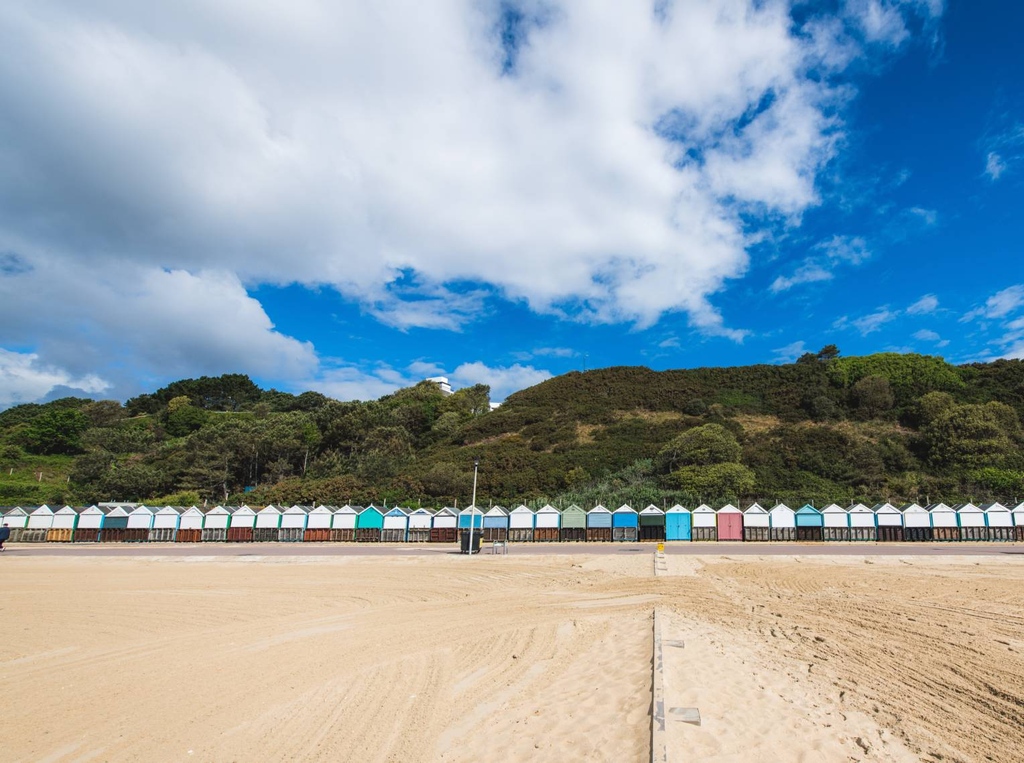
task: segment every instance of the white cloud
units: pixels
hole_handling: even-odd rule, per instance
[[[886,308],[881,308],[874,313],[849,321],[860,333],[863,337],[880,330],[883,325],[896,319],[900,314],[899,310],[893,311]]]
[[[450,375],[455,389],[478,384],[490,385],[492,402],[500,402],[512,393],[540,383],[552,377],[549,371],[528,366],[523,366],[518,363],[508,367],[490,367],[479,361],[459,365]]]
[[[1006,169],[1006,165],[1001,156],[995,152],[989,152],[986,159],[985,173],[990,179],[994,181],[999,179]]]
[[[681,347],[680,340],[676,337],[670,337],[659,342],[657,346],[662,349],[677,349]]]
[[[783,364],[791,363],[807,352],[806,341],[796,341],[790,344],[772,351],[774,356],[772,361]]]
[[[830,239],[820,242],[813,247],[815,254],[805,259],[801,266],[790,277],[778,276],[769,288],[775,293],[787,290],[797,285],[833,280],[836,265],[845,264],[858,265],[870,258],[871,254],[865,240],[861,237],[835,235]]]
[[[984,305],[971,310],[961,318],[961,322],[967,322],[980,317],[991,319],[999,319],[1015,311],[1024,304],[1024,283],[1005,288],[987,299]]]
[[[939,300],[935,295],[930,294],[922,297],[906,309],[907,314],[912,315],[922,315],[932,313],[938,308]]]
[[[0,409],[19,404],[42,399],[57,387],[63,387],[89,394],[100,394],[109,388],[109,383],[95,375],[76,377],[62,369],[41,364],[36,353],[19,353],[0,348]]]
[[[842,136],[841,110],[852,94],[843,70],[865,54],[857,36],[898,45],[912,16],[939,13],[933,3],[854,2],[836,15],[816,14],[804,30],[781,2],[726,0],[670,4],[661,16],[642,3],[543,3],[544,24],[526,23],[516,52],[502,51],[495,0],[441,0],[416,13],[397,0],[373,2],[136,3],[116,0],[90,5],[61,0],[0,4],[0,240],[38,271],[72,270],[89,329],[64,340],[65,320],[16,321],[33,330],[21,336],[50,364],[65,358],[81,367],[117,355],[116,367],[162,363],[195,374],[240,358],[239,369],[305,379],[316,360],[311,347],[277,332],[243,287],[291,283],[334,289],[389,326],[459,329],[503,297],[570,320],[652,325],[667,313],[680,312],[701,332],[741,342],[748,332],[725,325],[712,297],[748,267],[747,248],[761,229],[797,224],[802,213],[819,202],[816,177],[838,150]],[[177,309],[167,289],[181,290],[190,310]],[[525,17],[541,14],[541,4],[528,3]],[[0,324],[12,315],[0,304]]]
[[[913,334],[914,338],[922,341],[937,342],[941,340],[941,336],[937,332],[926,329],[921,329]]]

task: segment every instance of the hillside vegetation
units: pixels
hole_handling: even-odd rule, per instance
[[[792,364],[656,372],[642,367],[618,367],[566,374],[510,396],[500,408],[489,412],[487,387],[477,385],[446,396],[429,381],[370,402],[340,402],[311,391],[300,395],[260,389],[242,374],[182,381],[124,403],[67,398],[44,404],[21,405],[0,413],[0,503],[90,503],[102,500],[133,500],[154,503],[243,502],[250,503],[378,503],[436,506],[470,501],[473,458],[480,457],[478,503],[635,504],[803,501],[1014,501],[1024,497],[1024,362],[1010,361],[954,366],[937,357],[890,353],[845,358],[831,345]]]

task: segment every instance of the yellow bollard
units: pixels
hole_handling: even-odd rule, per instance
[[[660,553],[664,553],[664,543],[660,542],[659,542],[657,546],[657,552]]]

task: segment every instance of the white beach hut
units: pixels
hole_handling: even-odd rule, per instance
[[[68,504],[54,512],[53,522],[51,529],[47,535],[47,540],[51,542],[71,542],[78,519],[78,510]]]
[[[196,543],[202,541],[202,536],[205,513],[205,509],[196,506],[192,506],[183,510],[179,518],[179,526],[175,538],[175,542],[185,542]]]
[[[946,541],[960,541],[960,533],[957,512],[951,507],[942,502],[929,505],[925,507],[928,511],[932,530],[933,540]]]
[[[22,535],[21,542],[45,542],[48,534],[52,528],[54,513],[53,509],[44,504],[33,509],[29,510],[25,531]]]
[[[355,542],[355,531],[358,512],[355,508],[347,504],[346,505],[335,509],[332,516],[331,533],[331,540],[337,542]]]
[[[150,542],[174,542],[180,518],[183,508],[171,506],[165,506],[154,511],[153,525],[148,538]]]
[[[930,541],[934,538],[930,512],[925,508],[916,503],[909,503],[900,505],[899,509],[903,515],[904,541],[919,542]]]
[[[706,504],[701,504],[691,513],[692,529],[692,541],[717,541],[717,516],[714,510]]]
[[[74,542],[98,542],[105,513],[99,506],[91,505],[80,510],[78,519],[73,537]]]
[[[1015,539],[1015,533],[1013,527],[1013,517],[1010,509],[997,502],[979,506],[985,514],[986,524],[988,531],[988,541],[1010,542]]]
[[[534,541],[558,541],[560,528],[560,512],[548,503],[536,512],[535,519]],[[608,533],[610,541],[610,521]]]
[[[140,505],[129,511],[127,526],[126,541],[137,542],[144,542],[148,541],[154,518],[154,510],[144,505]]]
[[[383,517],[383,521],[381,531],[381,541],[395,543],[402,542],[406,542],[408,533],[409,515],[408,510],[398,507],[394,507],[386,512]]]
[[[962,541],[985,541],[989,538],[985,522],[985,512],[979,507],[969,502],[964,504],[959,504],[954,507],[957,513]]]
[[[284,542],[300,542],[303,540],[309,513],[312,507],[301,505],[294,505],[282,511],[278,540]]]
[[[257,517],[256,511],[247,505],[229,507],[230,516],[228,523],[226,540],[230,542],[254,542],[255,524]]]
[[[100,542],[124,542],[128,537],[128,524],[129,514],[136,506],[128,504],[101,504],[100,508],[105,512],[102,522],[100,537]]]
[[[871,509],[862,503],[853,503],[847,510],[850,526],[850,536],[852,541],[877,541],[877,530],[875,514]]]
[[[508,540],[509,522],[509,512],[503,507],[495,505],[491,507],[484,513],[483,522],[483,533],[482,540],[485,542],[498,542]]]
[[[334,512],[333,508],[325,505],[320,505],[312,508],[308,513],[303,538],[304,542],[325,542],[331,540],[331,532]]]
[[[897,508],[887,502],[874,505],[871,509],[875,514],[878,538],[878,542],[899,542],[904,540],[903,515]]]
[[[449,543],[458,541],[458,512],[457,508],[451,507],[443,507],[435,513],[432,519],[431,527],[430,542],[436,542]]]
[[[1011,508],[1011,514],[1014,524],[1015,542],[1024,542],[1024,501]]]
[[[509,517],[509,540],[515,542],[528,542],[533,541],[534,533],[535,511],[522,504],[511,510]]]
[[[273,542],[277,541],[279,532],[282,510],[280,507],[270,504],[256,511],[255,523],[253,533],[253,540],[256,542]]]
[[[796,524],[795,511],[783,503],[778,503],[769,511],[770,529],[770,537],[772,541],[796,541]]]
[[[20,542],[26,530],[29,516],[31,509],[27,509],[23,507],[12,507],[7,509],[3,516],[3,526],[9,528],[10,534],[9,541],[13,543]]]
[[[227,534],[231,513],[231,508],[222,505],[218,505],[210,510],[205,514],[201,538],[203,542],[223,542],[227,540]]]
[[[409,514],[408,534],[407,538],[408,542],[425,542],[429,541],[430,531],[433,512],[425,508],[418,508]]]
[[[743,512],[744,516],[744,541],[760,541],[762,542],[770,540],[770,521],[768,511],[758,503],[756,502],[747,507]]]
[[[832,502],[822,510],[823,528],[823,536],[825,541],[850,541],[852,537],[850,522],[850,516],[848,510]]]

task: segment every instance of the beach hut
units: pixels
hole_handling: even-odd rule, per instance
[[[227,540],[227,533],[231,512],[231,508],[222,505],[218,505],[206,513],[204,519],[201,538],[203,542],[223,542]]]
[[[617,509],[612,514],[612,537],[613,541],[618,541],[635,542],[638,538],[638,529],[639,523],[638,512],[628,505],[624,504]]]
[[[703,504],[693,510],[691,517],[692,521],[692,540],[697,541],[717,541],[717,515],[711,507],[705,504]]]
[[[389,510],[384,514],[381,532],[381,542],[395,543],[406,542],[408,533],[409,515],[405,509],[396,507]]]
[[[931,524],[931,516],[928,510],[914,502],[900,505],[899,510],[903,515],[904,541],[920,542],[931,541],[933,537],[933,530]]]
[[[103,510],[95,505],[93,505],[79,510],[79,515],[75,530],[73,537],[74,542],[98,542],[104,514]]]
[[[666,541],[691,541],[691,512],[687,509],[678,504],[676,504],[666,511]]]
[[[153,510],[144,505],[139,505],[129,512],[127,527],[127,531],[125,540],[131,542],[147,542],[151,531],[155,514]]]
[[[926,507],[929,514],[933,540],[942,541],[960,541],[960,533],[957,512],[951,507],[942,502],[930,504]]]
[[[565,541],[579,542],[586,540],[586,512],[580,507],[575,505],[571,505],[562,511],[560,519],[560,540]]]
[[[953,506],[957,513],[962,541],[988,541],[988,533],[985,524],[985,514],[980,507],[969,502]]]
[[[331,531],[331,540],[335,542],[355,542],[356,523],[358,516],[358,509],[347,504],[343,506],[335,509],[332,514]]]
[[[903,514],[888,502],[874,505],[872,509],[875,515],[877,531],[877,541],[882,542],[899,542],[904,541]]]
[[[824,541],[824,521],[822,513],[809,504],[805,505],[795,512],[796,533],[797,541]]]
[[[28,511],[28,519],[23,533],[20,542],[45,542],[48,534],[52,528],[54,513],[53,509],[44,504]]]
[[[1011,508],[1011,515],[1014,525],[1015,542],[1024,542],[1024,501]]]
[[[850,536],[852,541],[877,541],[877,534],[876,519],[873,511],[862,503],[855,503],[847,509],[850,526]]]
[[[3,518],[3,526],[8,528],[10,532],[9,542],[14,543],[20,542],[25,532],[29,516],[30,510],[22,507],[10,507],[5,512]]]
[[[455,543],[458,539],[457,527],[458,523],[458,513],[457,509],[450,507],[444,507],[437,512],[432,519],[431,527],[430,542]]]
[[[1015,538],[1012,513],[1008,508],[997,502],[981,505],[980,507],[984,513],[988,532],[988,540],[996,542],[1012,542]]]
[[[851,533],[849,513],[845,508],[833,503],[822,509],[823,535],[825,541],[851,541]]]
[[[795,512],[783,503],[779,503],[769,510],[770,530],[770,539],[773,541],[792,541],[796,540],[796,533]]]
[[[534,534],[535,512],[526,506],[521,504],[510,512],[509,518],[510,522],[509,539],[513,542],[531,542],[534,538]],[[584,540],[585,538],[585,513],[584,515]]]
[[[383,527],[384,511],[372,505],[363,509],[358,515],[356,521],[356,542],[379,542],[381,539],[381,531]]]
[[[178,529],[179,521],[183,509],[179,507],[165,506],[154,511],[153,523],[148,540],[152,542],[173,542]]]
[[[509,512],[501,506],[493,506],[486,511],[483,517],[483,541],[488,542],[504,541],[508,540],[509,522]]]
[[[226,539],[230,542],[253,542],[255,538],[255,523],[257,519],[257,512],[247,505],[242,505],[234,509],[230,514]]]
[[[196,543],[201,541],[204,520],[205,510],[196,506],[192,506],[182,512],[179,518],[179,523],[178,530],[175,537],[175,542],[185,542]]]
[[[278,540],[282,508],[270,504],[256,512],[255,521],[253,532],[253,540],[256,542],[275,542]]]
[[[74,531],[77,524],[78,514],[78,510],[71,506],[66,505],[54,512],[53,522],[50,530],[47,535],[47,542],[72,542]]]
[[[472,527],[474,531],[483,529],[483,511],[475,506],[469,506],[458,512],[458,526],[460,530],[469,530],[471,526],[471,517],[472,519]]]
[[[281,522],[278,533],[278,542],[301,542],[304,536],[309,512],[312,507],[303,505],[294,505],[283,510],[281,514]]]
[[[331,527],[334,513],[331,507],[324,505],[320,505],[310,509],[307,515],[307,520],[303,535],[303,542],[326,542],[331,540]]]
[[[408,542],[425,542],[429,541],[431,522],[433,514],[429,509],[419,508],[410,513],[409,517],[408,532],[407,538]]]
[[[666,531],[666,515],[665,511],[652,504],[641,510],[639,514],[639,529],[641,541],[653,541],[658,542],[665,541],[667,536]]]
[[[768,511],[762,507],[759,503],[755,502],[743,511],[743,525],[744,541],[759,541],[761,542],[770,540],[770,523]]]
[[[554,507],[549,504],[536,511],[535,520],[534,540],[545,542],[558,541],[560,536],[561,513]]]
[[[587,542],[610,542],[612,539],[612,514],[607,508],[599,504],[587,512]],[[538,527],[540,517],[538,513]]]
[[[717,536],[718,541],[743,541],[743,513],[736,507],[731,504],[727,504],[718,510],[716,514]]]
[[[127,535],[129,513],[135,505],[125,504],[99,504],[100,509],[105,513],[101,524],[100,541],[105,543],[110,542],[125,542]]]

